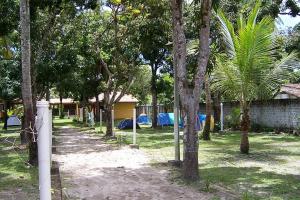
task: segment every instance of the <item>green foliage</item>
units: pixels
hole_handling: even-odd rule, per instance
[[[174,93],[173,95],[174,89],[174,78],[169,74],[164,73],[166,74],[161,74],[161,75],[158,80],[157,84],[158,92],[158,99],[161,104],[168,105],[172,105],[174,98]]]
[[[226,46],[227,55],[220,55],[217,59],[217,67],[213,74],[214,79],[213,88],[222,92],[226,97],[240,101],[243,108],[248,107],[252,100],[260,98],[270,98],[277,92],[280,86],[287,78],[287,74],[284,68],[287,61],[291,59],[294,55],[289,56],[285,58],[280,62],[276,62],[276,58],[273,52],[273,40],[274,22],[272,18],[268,17],[264,17],[261,21],[257,22],[257,18],[261,4],[257,3],[246,20],[241,14],[236,28],[220,10],[218,13],[218,18],[221,24],[223,39]]]
[[[232,109],[229,115],[225,116],[225,126],[234,130],[239,130],[240,126],[240,123],[241,111],[239,107],[237,107]]]
[[[142,66],[135,72],[136,79],[130,89],[130,93],[134,95],[139,101],[139,104],[142,105],[147,105],[150,101],[149,92],[150,94],[151,86],[151,73],[150,66],[146,65]]]

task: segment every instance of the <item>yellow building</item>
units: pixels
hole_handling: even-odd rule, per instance
[[[136,98],[131,95],[124,95],[120,100],[119,102],[114,105],[114,117],[115,119],[119,119],[132,118],[133,116],[133,109],[135,108],[138,101]],[[103,108],[103,102],[104,96],[105,95],[101,94],[98,96],[100,104],[100,108]],[[95,108],[96,99],[94,98],[89,100],[94,106]],[[117,96],[119,95],[118,93]]]
[[[119,119],[132,118],[133,116],[133,109],[135,108],[138,101],[136,98],[131,95],[124,95],[120,100],[119,102],[114,105],[114,117],[115,119]],[[63,98],[62,101],[63,108],[65,115],[75,116],[76,115],[77,115],[79,119],[79,111],[80,105],[79,107],[79,102],[74,101],[73,99],[67,98]],[[50,103],[54,109],[54,111],[53,109],[55,115],[58,115],[59,110],[60,100],[59,98],[52,98],[54,99],[50,99]],[[103,110],[103,100],[104,96],[105,95],[101,94],[98,96],[99,102],[99,108]],[[94,98],[89,100],[90,106],[91,104],[94,112],[95,113],[96,111],[96,98]]]

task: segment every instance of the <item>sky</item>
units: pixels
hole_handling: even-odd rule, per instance
[[[285,29],[289,27],[293,27],[297,24],[300,23],[300,16],[294,17],[293,17],[289,15],[281,15],[279,16],[283,24],[277,23],[277,27],[280,29]]]

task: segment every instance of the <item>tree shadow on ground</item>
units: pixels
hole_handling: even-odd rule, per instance
[[[268,199],[271,197],[275,198],[276,197],[286,199],[295,199],[299,198],[300,194],[300,184],[299,179],[295,176],[287,174],[280,174],[272,172],[267,171],[263,171],[258,167],[213,167],[211,168],[200,168],[200,175],[203,179],[208,181],[214,184],[220,184],[224,186],[235,190],[239,193],[242,194],[246,192],[250,192],[259,199]]]

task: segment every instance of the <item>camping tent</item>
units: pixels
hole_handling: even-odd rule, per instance
[[[158,116],[158,125],[163,126],[173,126],[174,124],[174,113],[159,113]]]
[[[137,123],[142,124],[150,124],[150,120],[148,116],[145,114],[140,114],[138,118],[137,119]]]
[[[117,128],[121,130],[128,129],[133,129],[133,120],[131,119],[125,119],[123,120],[118,124]],[[138,124],[136,124],[136,128],[140,128]]]
[[[19,118],[17,116],[13,115],[9,117],[7,121],[7,126],[21,126],[21,122]]]

